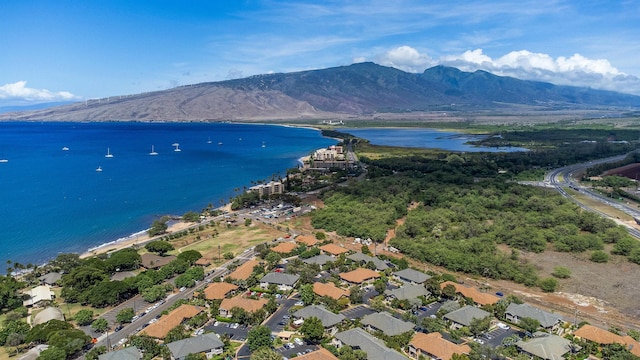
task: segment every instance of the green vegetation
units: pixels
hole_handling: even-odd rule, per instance
[[[571,272],[568,268],[559,266],[557,267],[555,267],[553,272],[552,275],[557,278],[564,279],[568,278],[571,276]]]
[[[450,270],[544,287],[544,291],[554,291],[559,284],[552,278],[539,280],[534,267],[519,257],[517,250],[539,253],[550,250],[565,252],[595,251],[600,257],[605,243],[614,245],[614,253],[626,254],[632,262],[639,256],[638,243],[616,224],[595,214],[583,211],[551,190],[522,185],[513,181],[522,173],[536,169],[551,168],[628,152],[636,147],[635,142],[611,143],[606,139],[637,139],[640,132],[619,130],[612,134],[611,130],[576,130],[542,129],[537,130],[501,132],[499,137],[491,137],[488,143],[498,146],[531,145],[538,150],[528,152],[451,154],[439,152],[382,157],[375,160],[361,155],[361,160],[368,166],[367,181],[341,187],[332,187],[320,194],[326,206],[312,213],[312,224],[315,228],[336,232],[340,235],[367,238],[380,242],[384,241],[388,229],[395,228],[397,219],[404,218],[404,224],[396,228],[396,237],[388,243],[414,259],[444,267]],[[498,245],[507,245],[512,251],[501,251]],[[596,142],[581,142],[591,138]]]

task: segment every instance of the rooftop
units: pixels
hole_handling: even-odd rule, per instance
[[[314,237],[304,235],[300,235],[295,238],[295,240],[296,242],[304,244],[309,247],[312,246],[316,245],[319,241],[314,238]]]
[[[257,300],[244,298],[240,295],[229,299],[224,299],[221,303],[219,308],[228,311],[235,307],[241,308],[248,312],[252,313],[263,308],[267,304],[268,300],[264,298],[261,298]]]
[[[283,242],[272,248],[270,249],[273,251],[277,253],[283,254],[287,254],[290,253],[297,248],[297,244],[293,242]]]
[[[558,336],[540,332],[536,332],[534,337],[526,341],[520,340],[515,344],[520,350],[546,360],[561,360],[565,358],[562,356],[571,350],[571,341]]]
[[[381,312],[379,313],[375,313],[364,316],[361,322],[364,325],[370,326],[381,331],[386,335],[393,336],[399,335],[409,331],[413,331],[415,324],[398,319],[387,312]]]
[[[166,315],[161,317],[158,321],[150,325],[141,331],[151,337],[162,339],[166,337],[169,331],[182,323],[185,319],[189,319],[198,314],[203,310],[199,307],[187,304],[183,304]]]
[[[265,283],[281,285],[293,286],[297,282],[300,277],[299,275],[274,272],[272,272],[265,275],[260,281],[261,283]]]
[[[345,253],[349,251],[349,250],[337,245],[331,243],[323,246],[319,247],[319,249],[325,252],[336,256]]]
[[[312,264],[325,265],[327,262],[332,261],[332,262],[337,260],[334,256],[327,255],[326,254],[322,254],[309,258],[302,261],[307,264]]]
[[[336,300],[340,299],[342,297],[348,297],[350,293],[349,291],[336,287],[334,283],[330,282],[326,283],[316,282],[313,285],[313,289],[314,293],[320,296],[327,296]]]
[[[380,277],[379,273],[373,270],[368,269],[364,268],[358,268],[352,271],[339,274],[340,278],[348,282],[352,283],[356,283],[358,284],[371,279]]]
[[[419,284],[423,283],[432,277],[422,272],[410,268],[406,268],[408,269],[401,270],[394,273],[394,275],[398,276],[399,278],[409,280],[410,282],[419,283]]]
[[[356,349],[363,350],[367,355],[367,360],[406,360],[406,358],[398,352],[387,347],[382,340],[376,338],[362,329],[360,328],[356,328],[335,334],[335,338],[344,343]]]
[[[589,324],[586,324],[574,332],[575,336],[600,344],[609,344],[618,343],[626,346],[633,355],[640,356],[640,343],[629,336],[621,336],[594,326]]]
[[[211,300],[224,299],[229,292],[239,289],[237,288],[239,287],[234,284],[223,282],[217,283],[212,283],[205,288],[204,292],[206,300]]]
[[[440,288],[442,289],[448,285],[452,285],[456,289],[456,293],[458,293],[465,297],[470,298],[476,303],[480,305],[488,305],[497,303],[500,299],[500,298],[492,294],[481,292],[475,288],[469,287],[464,286],[464,285],[449,281],[447,281],[440,284]]]
[[[471,350],[468,345],[458,345],[443,338],[439,332],[435,332],[427,334],[420,332],[416,332],[409,345],[426,353],[433,355],[442,360],[449,360],[455,354],[468,354]]]
[[[472,306],[467,306],[453,311],[444,315],[444,318],[465,326],[470,326],[472,319],[482,319],[490,315],[490,313],[476,307]]]
[[[374,257],[364,254],[360,252],[357,252],[346,257],[348,258],[348,259],[365,264],[371,262],[375,265],[376,269],[381,271],[389,268],[389,267],[386,262],[376,257]]]
[[[296,357],[297,360],[338,360],[338,358],[334,356],[331,352],[324,348],[320,348],[319,350],[311,352],[307,354],[299,356]]]
[[[251,259],[247,261],[238,267],[231,273],[227,277],[238,280],[244,280],[248,279],[253,272],[253,269],[255,266],[261,264],[256,260]]]
[[[172,255],[165,256],[161,256],[151,253],[146,253],[141,255],[141,262],[142,266],[148,269],[153,269],[161,267],[167,264],[176,259],[176,256]]]
[[[119,350],[108,352],[104,354],[99,355],[99,360],[135,360],[142,359],[142,354],[139,349],[135,346],[130,346]]]
[[[520,318],[526,317],[538,320],[543,328],[549,328],[555,325],[562,317],[556,314],[550,313],[537,308],[532,306],[528,304],[522,304],[510,303],[506,310],[506,314],[512,314]]]
[[[189,354],[197,354],[203,352],[208,352],[212,349],[221,348],[224,346],[223,342],[217,337],[215,333],[207,333],[202,335],[188,338],[169,343],[166,345],[169,349],[174,359],[184,358]]]
[[[399,300],[411,300],[416,299],[421,296],[429,296],[430,292],[421,284],[415,285],[405,285],[399,288],[390,290],[385,290],[384,294],[387,296],[392,296]]]
[[[341,322],[345,319],[344,315],[340,314],[336,314],[327,310],[324,306],[318,305],[311,305],[298,310],[293,315],[297,318],[301,318],[305,319],[315,317],[321,320],[322,324],[325,328],[331,327]]]

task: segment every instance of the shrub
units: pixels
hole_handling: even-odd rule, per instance
[[[565,279],[570,277],[571,276],[571,272],[568,268],[560,266],[556,267],[555,267],[553,272],[552,275],[557,278]]]
[[[597,250],[598,251],[594,251],[591,255],[590,260],[597,263],[604,263],[608,262],[609,258],[609,255],[603,251]]]
[[[553,292],[557,289],[558,285],[558,281],[554,278],[550,277],[542,279],[538,282],[538,286],[545,292]]]

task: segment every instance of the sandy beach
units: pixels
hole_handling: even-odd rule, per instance
[[[150,241],[161,238],[169,234],[181,231],[195,225],[203,224],[201,223],[194,223],[182,221],[177,221],[169,226],[166,233],[162,235],[151,237],[144,231],[134,234],[126,238],[107,243],[88,250],[79,256],[83,259],[105,253],[135,246],[140,246],[145,244]],[[222,207],[217,208],[217,210],[231,212],[231,204],[227,204]]]

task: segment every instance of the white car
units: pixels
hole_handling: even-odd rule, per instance
[[[510,329],[510,326],[507,325],[503,323],[499,322],[497,325],[498,328],[506,330]]]
[[[485,343],[484,340],[478,338],[474,338],[474,340],[476,343],[483,344]]]

